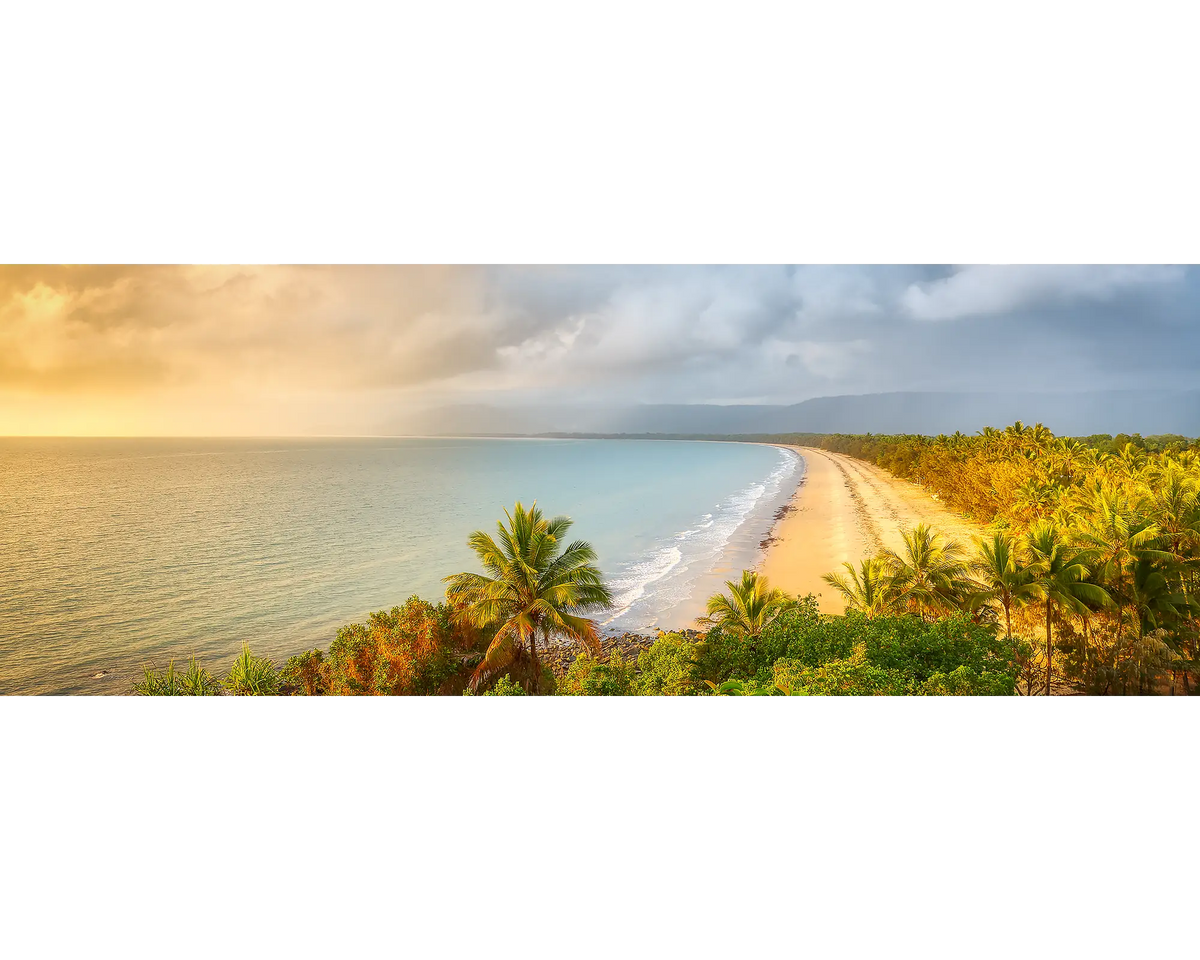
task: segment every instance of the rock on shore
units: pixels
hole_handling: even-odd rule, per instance
[[[624,660],[636,662],[638,655],[668,631],[659,631],[653,635],[629,632],[601,638],[599,658],[606,660],[618,652]],[[578,657],[584,653],[584,648],[578,643],[564,643],[554,645],[545,650],[539,652],[539,659],[544,665],[549,666],[556,676],[561,678]],[[695,640],[704,635],[692,628],[670,632],[681,634]]]

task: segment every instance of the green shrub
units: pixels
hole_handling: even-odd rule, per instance
[[[235,695],[263,696],[278,695],[280,687],[280,678],[270,659],[253,656],[247,643],[243,643],[242,652],[234,662],[229,672],[222,682],[228,692]]]
[[[527,696],[526,690],[521,684],[511,679],[508,675],[504,675],[497,680],[482,696]]]
[[[858,644],[849,658],[828,661],[819,667],[810,667],[799,661],[784,659],[775,664],[775,683],[781,689],[794,695],[826,696],[835,695],[867,696],[878,695],[903,695],[908,693],[908,682],[902,673],[874,665],[868,659],[865,644]]]
[[[557,692],[561,695],[606,696],[627,696],[633,693],[634,671],[632,663],[627,663],[619,653],[615,652],[605,661],[585,654],[578,657],[571,665],[560,683]]]
[[[350,624],[340,628],[329,650],[328,664],[329,692],[340,695],[430,695],[438,693],[463,667],[456,653],[448,608],[441,604],[436,607],[414,595],[403,606],[370,614],[366,624]]]
[[[701,681],[719,684],[729,679],[751,681],[760,688],[772,685],[772,664],[781,657],[799,657],[815,665],[825,660],[849,655],[853,645],[848,633],[831,647],[827,636],[828,630],[818,608],[816,598],[811,594],[799,599],[782,611],[769,623],[760,636],[743,638],[725,633],[719,627],[709,630],[702,641],[697,644],[695,674]],[[804,653],[798,652],[798,648],[804,648]]]
[[[289,658],[280,672],[280,692],[285,695],[304,695],[311,696],[328,694],[330,686],[330,670],[321,650],[314,649]]]
[[[134,684],[134,694],[145,696],[169,696],[182,695],[182,677],[176,673],[175,661],[171,660],[163,671],[156,671],[148,665],[143,665],[143,678]]]
[[[638,657],[638,672],[633,683],[634,694],[646,696],[664,696],[697,695],[705,686],[695,673],[697,644],[682,635],[670,633],[661,635],[648,649],[641,652]]]
[[[170,661],[164,671],[156,671],[147,665],[143,667],[143,679],[134,683],[134,694],[148,696],[212,696],[221,694],[220,683],[192,657],[187,673],[179,674],[176,669],[174,660]]]
[[[194,656],[190,663],[189,668],[182,678],[181,683],[183,695],[194,696],[213,696],[221,694],[221,683],[196,661]]]
[[[1013,696],[1015,692],[1015,682],[1012,674],[990,671],[978,673],[968,666],[963,665],[948,673],[936,673],[919,686],[913,691],[920,695],[953,696]]]
[[[870,661],[882,667],[899,670],[919,684],[938,674],[950,674],[964,666],[977,675],[990,671],[1013,673],[1011,649],[1003,638],[997,638],[991,627],[974,623],[965,615],[958,614],[929,623],[913,615],[865,620],[860,625]]]

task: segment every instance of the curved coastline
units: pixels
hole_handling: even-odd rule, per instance
[[[983,527],[949,510],[914,483],[903,481],[870,463],[817,448],[782,444],[770,444],[795,451],[806,465],[786,510],[771,530],[764,555],[757,568],[776,586],[792,594],[817,593],[821,612],[836,614],[845,612],[841,596],[821,580],[823,574],[840,570],[842,562],[855,564],[885,548],[900,549],[902,530],[923,522],[966,545],[985,531]]]
[[[749,481],[749,485],[729,498],[735,502],[740,498],[750,497],[750,504],[714,554],[679,558],[678,541],[697,531],[692,530],[676,536],[676,561],[660,575],[640,585],[643,589],[666,577],[682,558],[686,592],[681,595],[676,587],[676,599],[667,607],[658,607],[650,621],[633,622],[625,615],[630,606],[599,622],[601,634],[609,637],[628,636],[653,636],[656,631],[706,630],[708,626],[699,620],[706,615],[709,595],[725,592],[727,580],[739,580],[743,570],[749,570],[762,559],[763,548],[782,505],[794,496],[793,476],[803,463],[803,457],[780,457],[772,472]],[[706,514],[707,522],[702,527],[713,526],[713,514]],[[743,443],[738,440],[723,440],[719,443]],[[697,443],[696,440],[678,440],[678,443]],[[783,446],[779,444],[757,444],[763,446]],[[642,598],[640,589],[634,600]]]

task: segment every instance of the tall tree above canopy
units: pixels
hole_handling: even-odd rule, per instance
[[[1084,507],[1085,512],[1075,536],[1078,542],[1092,553],[1098,578],[1107,583],[1116,600],[1119,637],[1124,627],[1124,611],[1129,600],[1128,575],[1138,557],[1145,556],[1164,561],[1171,560],[1170,554],[1154,548],[1160,533],[1158,525],[1143,510],[1140,498],[1118,485],[1100,484]]]
[[[1028,567],[1029,587],[1034,596],[1045,605],[1046,657],[1046,695],[1051,694],[1053,650],[1052,614],[1055,609],[1076,613],[1085,611],[1087,602],[1103,607],[1111,602],[1107,593],[1098,585],[1088,582],[1090,553],[1070,548],[1061,529],[1049,521],[1037,521],[1024,539],[1029,559]]]
[[[980,540],[977,557],[969,566],[979,586],[972,599],[976,602],[997,601],[1003,610],[1005,618],[1006,637],[1010,643],[1012,639],[1011,618],[1012,609],[1028,603],[1034,596],[1030,572],[1022,556],[1018,540],[1010,533],[1003,531],[995,531],[991,538]]]
[[[482,629],[498,628],[473,678],[474,688],[512,663],[523,650],[528,650],[532,671],[531,690],[537,693],[541,674],[536,650],[539,637],[546,643],[553,637],[568,637],[594,652],[598,650],[597,624],[585,614],[606,609],[614,602],[595,563],[595,551],[587,541],[576,540],[563,547],[564,538],[573,521],[564,515],[546,519],[535,502],[528,510],[518,501],[511,512],[505,510],[506,521],[498,521],[496,538],[479,529],[467,541],[478,557],[486,573],[463,572],[446,577],[448,599],[463,621]]]

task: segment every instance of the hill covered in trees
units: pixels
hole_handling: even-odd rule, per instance
[[[444,406],[399,417],[391,427],[398,433],[433,435],[648,434],[669,434],[682,436],[805,433],[872,433],[932,435],[977,430],[980,424],[1041,420],[1060,435],[1087,435],[1107,431],[1200,435],[1200,391],[1130,390],[1078,392],[951,392],[917,391],[819,397],[792,404],[622,404],[598,406],[566,403],[554,406],[473,404]]]

